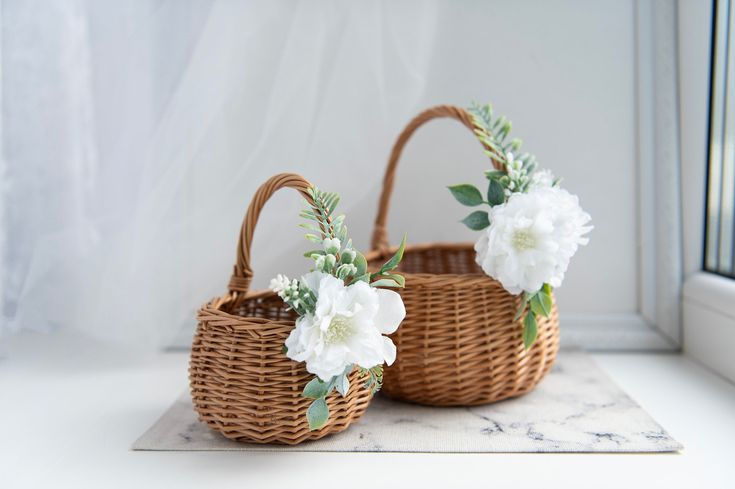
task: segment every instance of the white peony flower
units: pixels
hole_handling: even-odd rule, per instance
[[[393,291],[373,288],[361,280],[346,287],[343,281],[322,272],[310,272],[301,279],[317,296],[315,311],[299,318],[294,329],[286,340],[287,356],[298,362],[305,362],[307,370],[327,382],[334,376],[341,374],[350,365],[355,364],[366,369],[386,362],[389,366],[395,360],[396,349],[391,339],[382,335],[394,333],[405,316],[405,308],[400,295]]]
[[[499,281],[508,292],[515,295],[523,291],[532,293],[538,291],[545,282],[556,288],[561,285],[571,257],[576,253],[578,246],[587,244],[588,238],[583,236],[593,228],[588,225],[591,218],[579,205],[577,197],[558,187],[537,186],[526,193],[514,193],[505,204],[494,206],[490,212],[490,226],[485,229],[475,245],[476,261],[488,275]]]

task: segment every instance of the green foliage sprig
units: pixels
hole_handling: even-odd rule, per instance
[[[289,281],[286,277],[280,276],[278,277],[285,281],[283,289],[279,294],[282,299],[288,305],[288,309],[292,309],[299,315],[303,315],[314,311],[316,303],[316,297],[313,291],[310,290],[307,285],[295,279]]]
[[[314,259],[315,263],[314,270],[331,274],[345,281],[347,285],[356,281],[363,281],[375,287],[388,287],[401,288],[405,286],[405,280],[403,276],[394,272],[402,258],[406,243],[405,235],[397,251],[377,272],[370,273],[367,268],[367,262],[363,254],[353,248],[352,240],[348,238],[344,215],[334,216],[334,211],[340,199],[337,194],[324,192],[315,187],[311,187],[308,191],[313,202],[307,202],[308,207],[299,214],[310,222],[299,225],[312,232],[306,235],[307,240],[322,244],[324,248],[306,252],[304,256]]]
[[[342,374],[332,377],[329,382],[325,382],[317,377],[308,382],[303,391],[302,396],[313,400],[307,411],[307,420],[311,430],[319,429],[325,424],[329,416],[329,409],[325,399],[333,390],[337,390],[343,397],[346,396],[350,386],[348,376],[354,366],[349,366]]]
[[[342,280],[347,285],[360,281],[366,282],[373,287],[388,287],[401,288],[405,286],[405,278],[395,271],[402,259],[406,244],[406,235],[403,239],[395,254],[375,272],[369,272],[365,256],[354,248],[351,240],[348,236],[344,215],[335,215],[335,210],[339,200],[339,194],[324,192],[315,187],[309,187],[308,192],[311,201],[307,201],[307,207],[299,215],[308,222],[299,225],[307,230],[306,239],[321,245],[321,249],[314,249],[303,254],[315,261],[313,270],[330,274]],[[325,398],[335,390],[342,396],[346,396],[350,385],[348,378],[355,366],[350,364],[341,375],[334,376],[326,382],[315,376],[305,387],[302,396],[313,400],[307,411],[307,419],[311,430],[322,428],[329,417],[329,408]],[[303,281],[293,280],[289,282],[285,277],[279,276],[282,285],[279,294],[290,307],[300,315],[313,313],[316,306],[317,296]],[[366,377],[365,386],[375,393],[382,387],[383,365],[378,365],[368,369],[360,368],[361,374]]]
[[[475,135],[485,148],[484,152],[492,160],[494,168],[484,172],[488,185],[487,190],[484,194],[472,184],[461,184],[447,187],[460,204],[471,207],[486,205],[492,207],[504,204],[512,193],[527,192],[531,181],[531,176],[537,167],[536,158],[531,154],[525,153],[518,155],[523,142],[516,138],[509,139],[512,123],[504,115],[494,116],[492,106],[473,104],[468,110],[471,116]],[[524,292],[514,322],[523,317],[523,340],[525,348],[529,349],[536,339],[538,316],[549,317],[553,301],[549,284],[544,284],[539,291],[532,293]],[[460,221],[469,228],[476,231],[484,230],[491,225],[489,212],[482,210],[476,210]]]
[[[523,292],[521,302],[513,321],[518,321],[525,312],[523,320],[523,338],[524,346],[527,350],[532,346],[537,336],[537,320],[538,316],[542,316],[546,318],[550,317],[553,305],[552,290],[550,284],[544,284],[540,290],[534,293]]]
[[[374,394],[381,389],[383,382],[383,365],[377,365],[369,369],[360,368],[360,370],[363,375],[367,376],[367,379],[365,383],[365,387],[370,389],[373,394]]]
[[[537,166],[535,157],[528,153],[516,156],[523,142],[518,138],[509,139],[512,123],[502,115],[494,117],[491,104],[482,106],[474,104],[468,110],[472,118],[475,135],[485,147],[484,151],[498,169],[487,170],[484,175],[488,181],[487,190],[484,194],[472,184],[451,185],[449,189],[457,201],[466,206],[474,207],[485,204],[491,207],[505,203],[510,194],[516,192],[526,192],[530,183],[530,177]],[[461,221],[472,230],[482,230],[491,225],[487,211],[478,210],[473,212]]]

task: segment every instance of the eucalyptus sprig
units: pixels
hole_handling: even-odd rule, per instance
[[[313,400],[307,411],[307,420],[311,430],[319,429],[325,424],[329,416],[329,409],[326,400],[327,396],[334,390],[338,391],[341,396],[346,396],[350,386],[348,376],[354,366],[348,366],[342,374],[334,377],[328,382],[323,381],[317,377],[308,382],[303,391],[302,396]]]
[[[373,287],[390,287],[399,288],[405,286],[405,278],[395,271],[403,256],[406,243],[405,235],[395,254],[375,272],[369,272],[366,257],[354,248],[344,223],[345,215],[335,215],[336,206],[339,202],[339,196],[334,193],[324,192],[315,187],[309,187],[308,192],[307,208],[299,213],[307,222],[299,225],[307,230],[306,239],[319,244],[320,248],[309,251],[303,255],[314,260],[313,272],[321,272],[340,279],[346,287],[361,281]],[[335,389],[342,397],[346,396],[350,385],[348,377],[356,365],[350,364],[339,374],[326,381],[317,376],[307,383],[301,395],[312,400],[306,414],[310,429],[314,430],[323,427],[329,417],[329,409],[326,399]],[[299,316],[316,315],[317,291],[311,290],[304,280],[291,280],[279,274],[271,283],[271,287]],[[373,394],[382,387],[383,371],[383,364],[368,369],[360,368],[361,376],[365,377],[365,387],[370,389]],[[339,325],[335,335],[342,335],[349,330]],[[284,347],[284,354],[288,355],[288,349]]]
[[[374,394],[381,389],[383,382],[383,365],[378,365],[368,369],[360,368],[360,372],[365,376],[367,376],[367,379],[365,383],[365,387],[370,389],[373,394]]]
[[[471,116],[476,137],[485,147],[484,151],[498,169],[487,170],[484,174],[489,183],[485,195],[472,184],[451,185],[449,189],[457,201],[466,206],[474,207],[485,204],[491,207],[505,203],[508,197],[515,192],[526,192],[530,183],[530,177],[537,166],[535,157],[527,152],[517,157],[516,153],[520,150],[522,142],[519,138],[508,139],[512,126],[511,122],[502,115],[494,117],[492,106],[488,104],[483,106],[473,104],[468,110]],[[477,231],[487,228],[490,224],[489,216],[486,211],[476,210],[460,221],[471,229]]]
[[[354,249],[352,240],[348,238],[344,215],[334,216],[334,211],[340,199],[337,194],[324,192],[315,187],[311,187],[308,191],[313,202],[307,202],[308,208],[302,211],[300,215],[310,221],[299,225],[312,232],[306,235],[306,239],[313,242],[322,244],[323,248],[306,252],[304,256],[312,258],[315,262],[314,270],[331,274],[343,280],[348,284],[358,281],[363,281],[375,287],[386,287],[401,288],[405,286],[405,278],[394,271],[402,259],[406,243],[405,235],[396,253],[376,272],[370,273],[367,267],[367,261],[362,253]]]
[[[527,152],[517,156],[522,144],[520,139],[510,137],[512,124],[504,115],[494,116],[492,106],[473,104],[468,110],[472,120],[474,133],[485,148],[484,153],[493,161],[493,168],[484,172],[489,186],[484,194],[472,184],[461,184],[448,187],[453,196],[460,204],[470,207],[486,205],[490,208],[504,204],[512,194],[528,192],[532,179],[532,175],[538,166],[535,157]],[[530,348],[537,336],[538,316],[549,317],[553,301],[549,284],[545,283],[541,289],[533,293],[523,292],[521,303],[514,319],[516,322],[523,316],[523,341],[526,349]],[[491,226],[490,213],[484,210],[475,210],[460,221],[475,232],[483,230]]]
[[[528,176],[535,170],[537,165],[535,157],[527,152],[515,158],[521,148],[523,142],[517,138],[508,139],[513,124],[502,114],[494,118],[492,104],[483,105],[473,104],[468,110],[471,116],[474,128],[474,132],[479,141],[486,147],[485,154],[501,169],[486,171],[486,178],[497,178],[508,188],[511,184],[513,175],[508,170],[514,170]],[[514,191],[525,191],[524,187],[517,187]],[[501,180],[503,176],[509,177],[506,181]],[[517,180],[516,185],[523,182]]]

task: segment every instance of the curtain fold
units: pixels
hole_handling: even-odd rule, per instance
[[[330,176],[330,159],[357,151],[373,153],[357,130],[367,119],[387,125],[386,120],[407,117],[416,107],[427,70],[436,15],[434,2],[389,3],[333,2],[140,1],[126,2],[72,0],[63,2],[2,2],[3,141],[4,149],[3,221],[4,253],[2,264],[3,318],[0,335],[21,329],[74,329],[104,339],[151,346],[164,345],[182,329],[191,329],[197,305],[224,290],[234,257],[237,229],[248,199],[260,182],[275,172],[288,170],[320,175],[319,183],[327,188],[340,182],[339,171]],[[257,241],[281,241],[273,254],[255,248],[265,266],[255,283],[262,286],[276,261],[298,269],[298,233],[280,238],[277,223],[263,222]],[[297,198],[278,197],[267,214],[271,221],[300,205]],[[357,131],[333,139],[330,131],[339,117]],[[391,141],[387,126],[370,135]],[[356,198],[366,198],[369,189],[361,189]]]

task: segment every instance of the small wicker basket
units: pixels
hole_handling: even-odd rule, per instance
[[[283,352],[284,343],[295,324],[296,315],[271,291],[249,292],[252,275],[250,253],[252,237],[261,209],[274,192],[285,187],[297,189],[305,199],[311,200],[306,190],[310,187],[309,182],[296,174],[280,174],[271,178],[257,190],[244,219],[237,249],[237,258],[227,296],[214,299],[198,310],[198,324],[192,347],[189,374],[192,399],[200,420],[230,439],[259,443],[294,444],[342,431],[362,416],[371,398],[370,390],[364,386],[357,371],[351,373],[349,390],[345,398],[334,392],[327,399],[330,416],[325,426],[315,431],[310,431],[305,413],[312,401],[301,396],[304,386],[312,377],[301,364],[288,359]]]
[[[406,288],[399,290],[405,304],[407,315],[398,331],[391,336],[397,348],[397,358],[394,364],[385,370],[383,392],[394,398],[423,404],[441,406],[467,406],[489,403],[530,392],[549,371],[557,355],[559,338],[558,314],[555,303],[550,318],[539,318],[537,339],[529,351],[525,350],[522,338],[522,320],[513,321],[521,299],[510,294],[496,281],[487,276],[476,264],[473,243],[460,244],[430,244],[408,245],[399,269],[406,277]],[[372,252],[366,256],[372,266],[393,254],[387,238],[386,223],[398,160],[407,141],[420,126],[433,119],[447,117],[457,120],[473,131],[471,115],[463,109],[451,106],[437,106],[421,113],[410,122],[400,135],[394,146],[386,169],[372,241]]]

